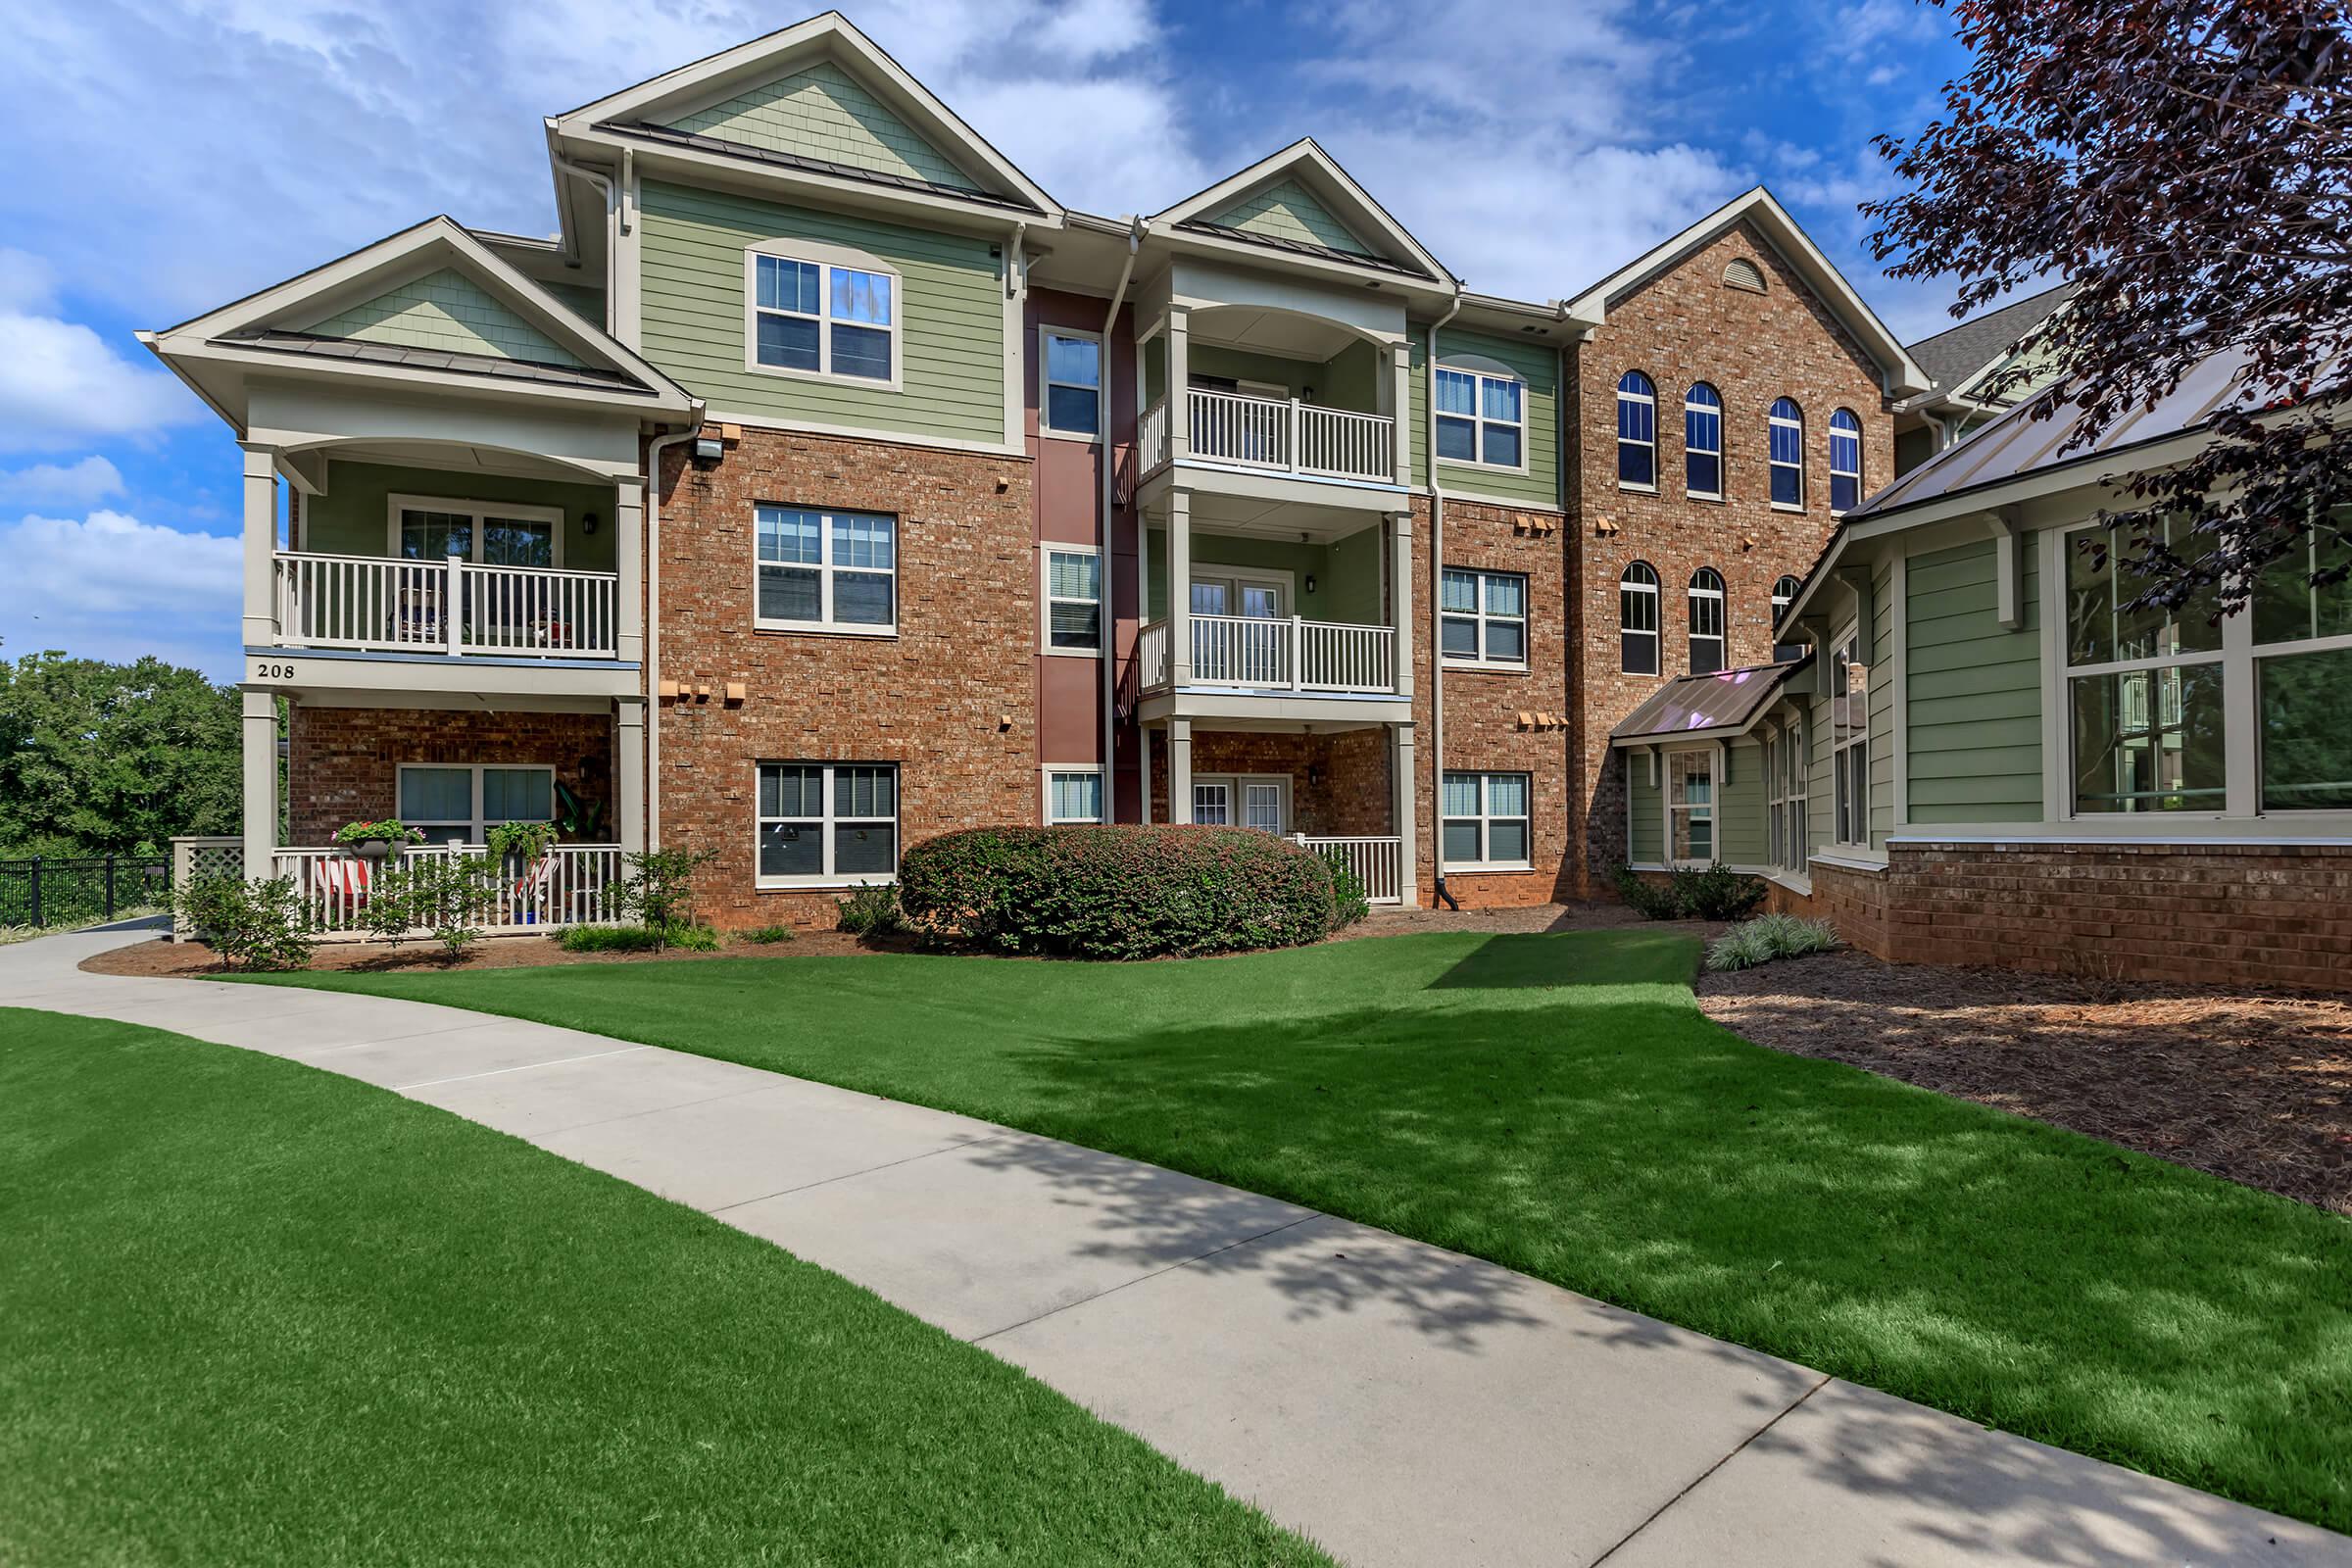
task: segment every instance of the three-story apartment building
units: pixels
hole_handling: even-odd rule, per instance
[[[560,233],[542,242],[431,220],[145,341],[234,428],[245,456],[246,869],[291,873],[329,913],[353,897],[331,837],[344,822],[396,815],[442,843],[475,843],[503,820],[557,820],[565,843],[510,901],[514,922],[587,918],[626,852],[660,844],[716,851],[705,910],[724,926],[826,918],[840,889],[892,875],[906,844],[955,828],[1005,822],[1161,821],[1247,825],[1338,848],[1384,902],[1533,903],[1590,893],[1628,850],[1626,764],[1610,729],[1677,674],[1774,662],[1773,620],[1845,510],[1892,475],[1893,404],[1928,390],[1918,368],[1768,193],[1752,191],[1583,292],[1541,304],[1474,294],[1322,149],[1303,140],[1161,212],[1111,220],[1063,208],[839,15],[827,14],[546,121]],[[282,804],[276,749],[279,701],[289,711]]]

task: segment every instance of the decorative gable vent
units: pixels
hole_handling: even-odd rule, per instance
[[[1760,269],[1752,262],[1744,258],[1736,258],[1723,269],[1722,281],[1725,286],[1760,294],[1767,292],[1766,279]]]

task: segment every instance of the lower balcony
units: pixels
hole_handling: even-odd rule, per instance
[[[620,917],[621,849],[616,845],[555,845],[533,861],[509,860],[480,906],[470,911],[471,923],[488,934],[550,933],[568,925],[611,921]],[[407,847],[378,861],[340,848],[283,848],[274,852],[272,874],[290,879],[311,931],[321,940],[358,940],[370,935],[368,918],[371,887],[392,867],[426,859],[487,854],[482,845],[437,844]]]
[[[619,578],[615,572],[478,564],[457,557],[408,559],[278,551],[273,562],[272,607],[275,646],[286,649],[471,657],[513,657],[580,661],[616,660],[619,656]]]

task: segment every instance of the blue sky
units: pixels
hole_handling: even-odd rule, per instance
[[[207,0],[134,7],[83,0],[14,16],[0,83],[0,658],[47,647],[111,659],[150,652],[233,679],[238,667],[237,456],[230,433],[129,337],[253,291],[440,211],[473,224],[535,234],[554,226],[540,119],[807,14],[732,0]],[[1905,0],[1822,4],[1501,3],[1152,4],[1152,0],[887,0],[846,12],[1061,201],[1107,215],[1152,211],[1303,134],[1313,134],[1473,287],[1539,300],[1568,295],[1754,182],[1768,183],[1906,341],[1945,325],[1949,287],[1892,284],[1870,264],[1855,203],[1892,188],[1870,136],[1923,124],[1964,62],[1942,12]]]

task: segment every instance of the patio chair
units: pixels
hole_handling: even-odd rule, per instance
[[[320,912],[332,927],[354,921],[367,905],[372,870],[371,862],[354,856],[339,856],[313,861],[309,890],[318,901]]]
[[[391,640],[400,645],[440,645],[445,639],[442,612],[443,592],[435,585],[417,585],[401,589],[397,597],[389,629]]]
[[[511,887],[508,897],[510,911],[514,923],[537,923],[542,914],[553,920],[554,914],[546,908],[548,891],[554,880],[556,860],[552,854],[543,856],[532,861]]]

